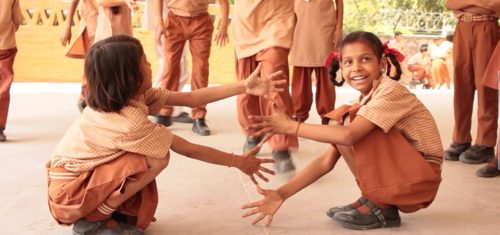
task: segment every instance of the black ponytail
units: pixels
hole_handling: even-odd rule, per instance
[[[329,78],[334,85],[339,87],[343,85],[345,81],[341,74],[341,80],[339,81],[336,80],[336,76],[337,72],[340,68],[340,62],[338,57],[334,57],[330,62],[329,73]]]
[[[387,70],[386,75],[392,79],[396,81],[399,81],[401,77],[402,73],[402,70],[399,62],[394,54],[387,54],[386,56],[388,60],[390,60],[391,63],[387,63]],[[396,70],[396,75],[393,77],[392,78],[390,74],[391,70],[391,65],[395,65],[394,66]]]

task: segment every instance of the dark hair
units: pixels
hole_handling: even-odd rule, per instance
[[[396,31],[395,33],[394,31],[394,36],[397,36],[402,35],[402,32],[398,31]]]
[[[137,95],[143,81],[143,74],[141,66],[141,60],[144,53],[143,49],[139,41],[132,37],[124,35],[117,35],[97,42],[90,48],[85,58],[84,75],[88,82],[87,86],[86,101],[88,106],[95,110],[105,112],[118,112],[129,103],[132,98]]]
[[[341,47],[341,51],[345,45],[357,42],[362,42],[368,45],[373,51],[379,61],[383,58],[384,52],[384,46],[380,40],[377,36],[370,32],[361,31],[357,31],[351,33],[346,36],[342,42]],[[330,64],[329,77],[333,84],[337,86],[341,86],[345,80],[343,76],[340,82],[336,81],[336,73],[340,67],[340,61],[337,59],[333,59]],[[397,72],[395,76],[390,78],[394,80],[398,80],[401,78],[402,70],[400,65],[395,55],[391,54],[387,54],[386,56],[395,67]],[[390,69],[390,65],[388,62],[387,75],[389,77]]]
[[[428,51],[428,44],[422,44],[419,49],[420,52],[423,52]]]

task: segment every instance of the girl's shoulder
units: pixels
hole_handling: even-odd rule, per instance
[[[384,77],[380,79],[379,85],[377,86],[376,91],[377,93],[382,92],[398,92],[407,93],[405,92],[411,93],[405,86],[398,81],[396,81],[386,76],[384,76]]]

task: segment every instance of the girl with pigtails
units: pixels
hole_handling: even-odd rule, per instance
[[[327,209],[327,215],[344,227],[352,229],[368,229],[399,226],[401,222],[399,211],[409,213],[429,206],[435,198],[441,179],[441,168],[443,151],[439,133],[432,115],[422,103],[405,87],[396,81],[402,74],[394,51],[387,49],[375,35],[368,32],[358,31],[350,34],[342,41],[341,54],[331,55],[330,75],[335,85],[340,85],[345,81],[361,93],[358,101],[352,105],[344,105],[325,115],[331,119],[328,126],[302,123],[295,121],[278,109],[272,116],[258,116],[250,117],[256,122],[250,127],[258,129],[257,135],[277,133],[291,135],[331,144],[329,149],[310,163],[294,177],[276,190],[256,189],[266,198],[243,205],[243,209],[253,208],[242,216],[259,215],[253,222],[254,224],[268,216],[267,225],[272,221],[273,216],[284,201],[332,170],[341,156],[346,162],[355,178],[362,196],[353,203],[343,206]],[[397,73],[391,75],[387,58],[393,58],[390,62]],[[334,78],[339,67],[342,75],[339,81]]]

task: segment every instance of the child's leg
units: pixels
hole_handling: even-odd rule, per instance
[[[278,108],[285,110],[288,115],[291,116],[293,111],[293,106],[291,97],[288,89],[289,83],[289,74],[288,59],[289,49],[278,47],[272,47],[257,53],[256,60],[263,64],[261,72],[264,77],[281,70],[286,77],[287,83],[280,86],[286,90],[283,92],[273,94]],[[269,143],[273,151],[287,151],[291,147],[298,147],[298,138],[294,136],[280,135],[276,134],[270,138]],[[261,113],[265,116],[272,115],[273,110],[272,106],[273,104],[266,99],[260,98]]]
[[[308,119],[310,110],[312,103],[312,82],[311,80],[312,68],[308,67],[301,67],[293,66],[292,83],[292,98],[293,104],[294,118],[298,121],[303,122]]]
[[[186,40],[182,27],[182,17],[176,17],[173,13],[169,12],[165,30],[167,35],[163,43],[163,61],[164,69],[161,80],[160,85],[161,88],[174,91],[177,91],[179,86],[180,64],[182,53]],[[159,114],[163,116],[168,116],[169,118],[172,114],[172,106],[164,105]]]
[[[10,100],[10,89],[14,74],[13,67],[15,56],[17,52],[17,48],[8,49],[4,50],[0,49],[0,108],[0,133],[5,129],[6,125],[9,106]]]
[[[189,39],[189,46],[192,57],[192,67],[191,86],[193,90],[204,88],[208,86],[209,70],[209,59],[212,39],[212,35],[214,28],[209,15],[207,14],[193,18],[191,24],[186,26],[192,36]],[[206,105],[202,105],[192,109],[192,118],[197,119],[204,118],[206,114]]]
[[[322,118],[322,124],[327,124],[328,119],[324,118],[324,115],[334,109],[335,103],[336,98],[335,87],[330,80],[328,76],[328,70],[324,67],[316,67],[314,69],[316,77],[316,96],[315,98],[316,102],[316,106],[318,113]]]
[[[159,175],[167,166],[169,162],[169,154],[163,159],[157,159],[145,157],[148,165],[148,170],[138,179],[132,182],[125,184],[121,194],[119,196],[106,200],[106,204],[112,208],[116,208],[138,192],[155,179],[157,175]]]
[[[247,117],[252,116],[261,116],[259,104],[259,98],[260,97],[246,94],[241,94],[237,96],[237,112],[238,120],[242,130],[247,137],[254,135],[257,132],[253,129],[247,129],[253,122]],[[236,70],[237,80],[239,81],[244,80],[254,71],[258,64],[258,62],[255,55],[249,57],[238,59],[235,56]]]

